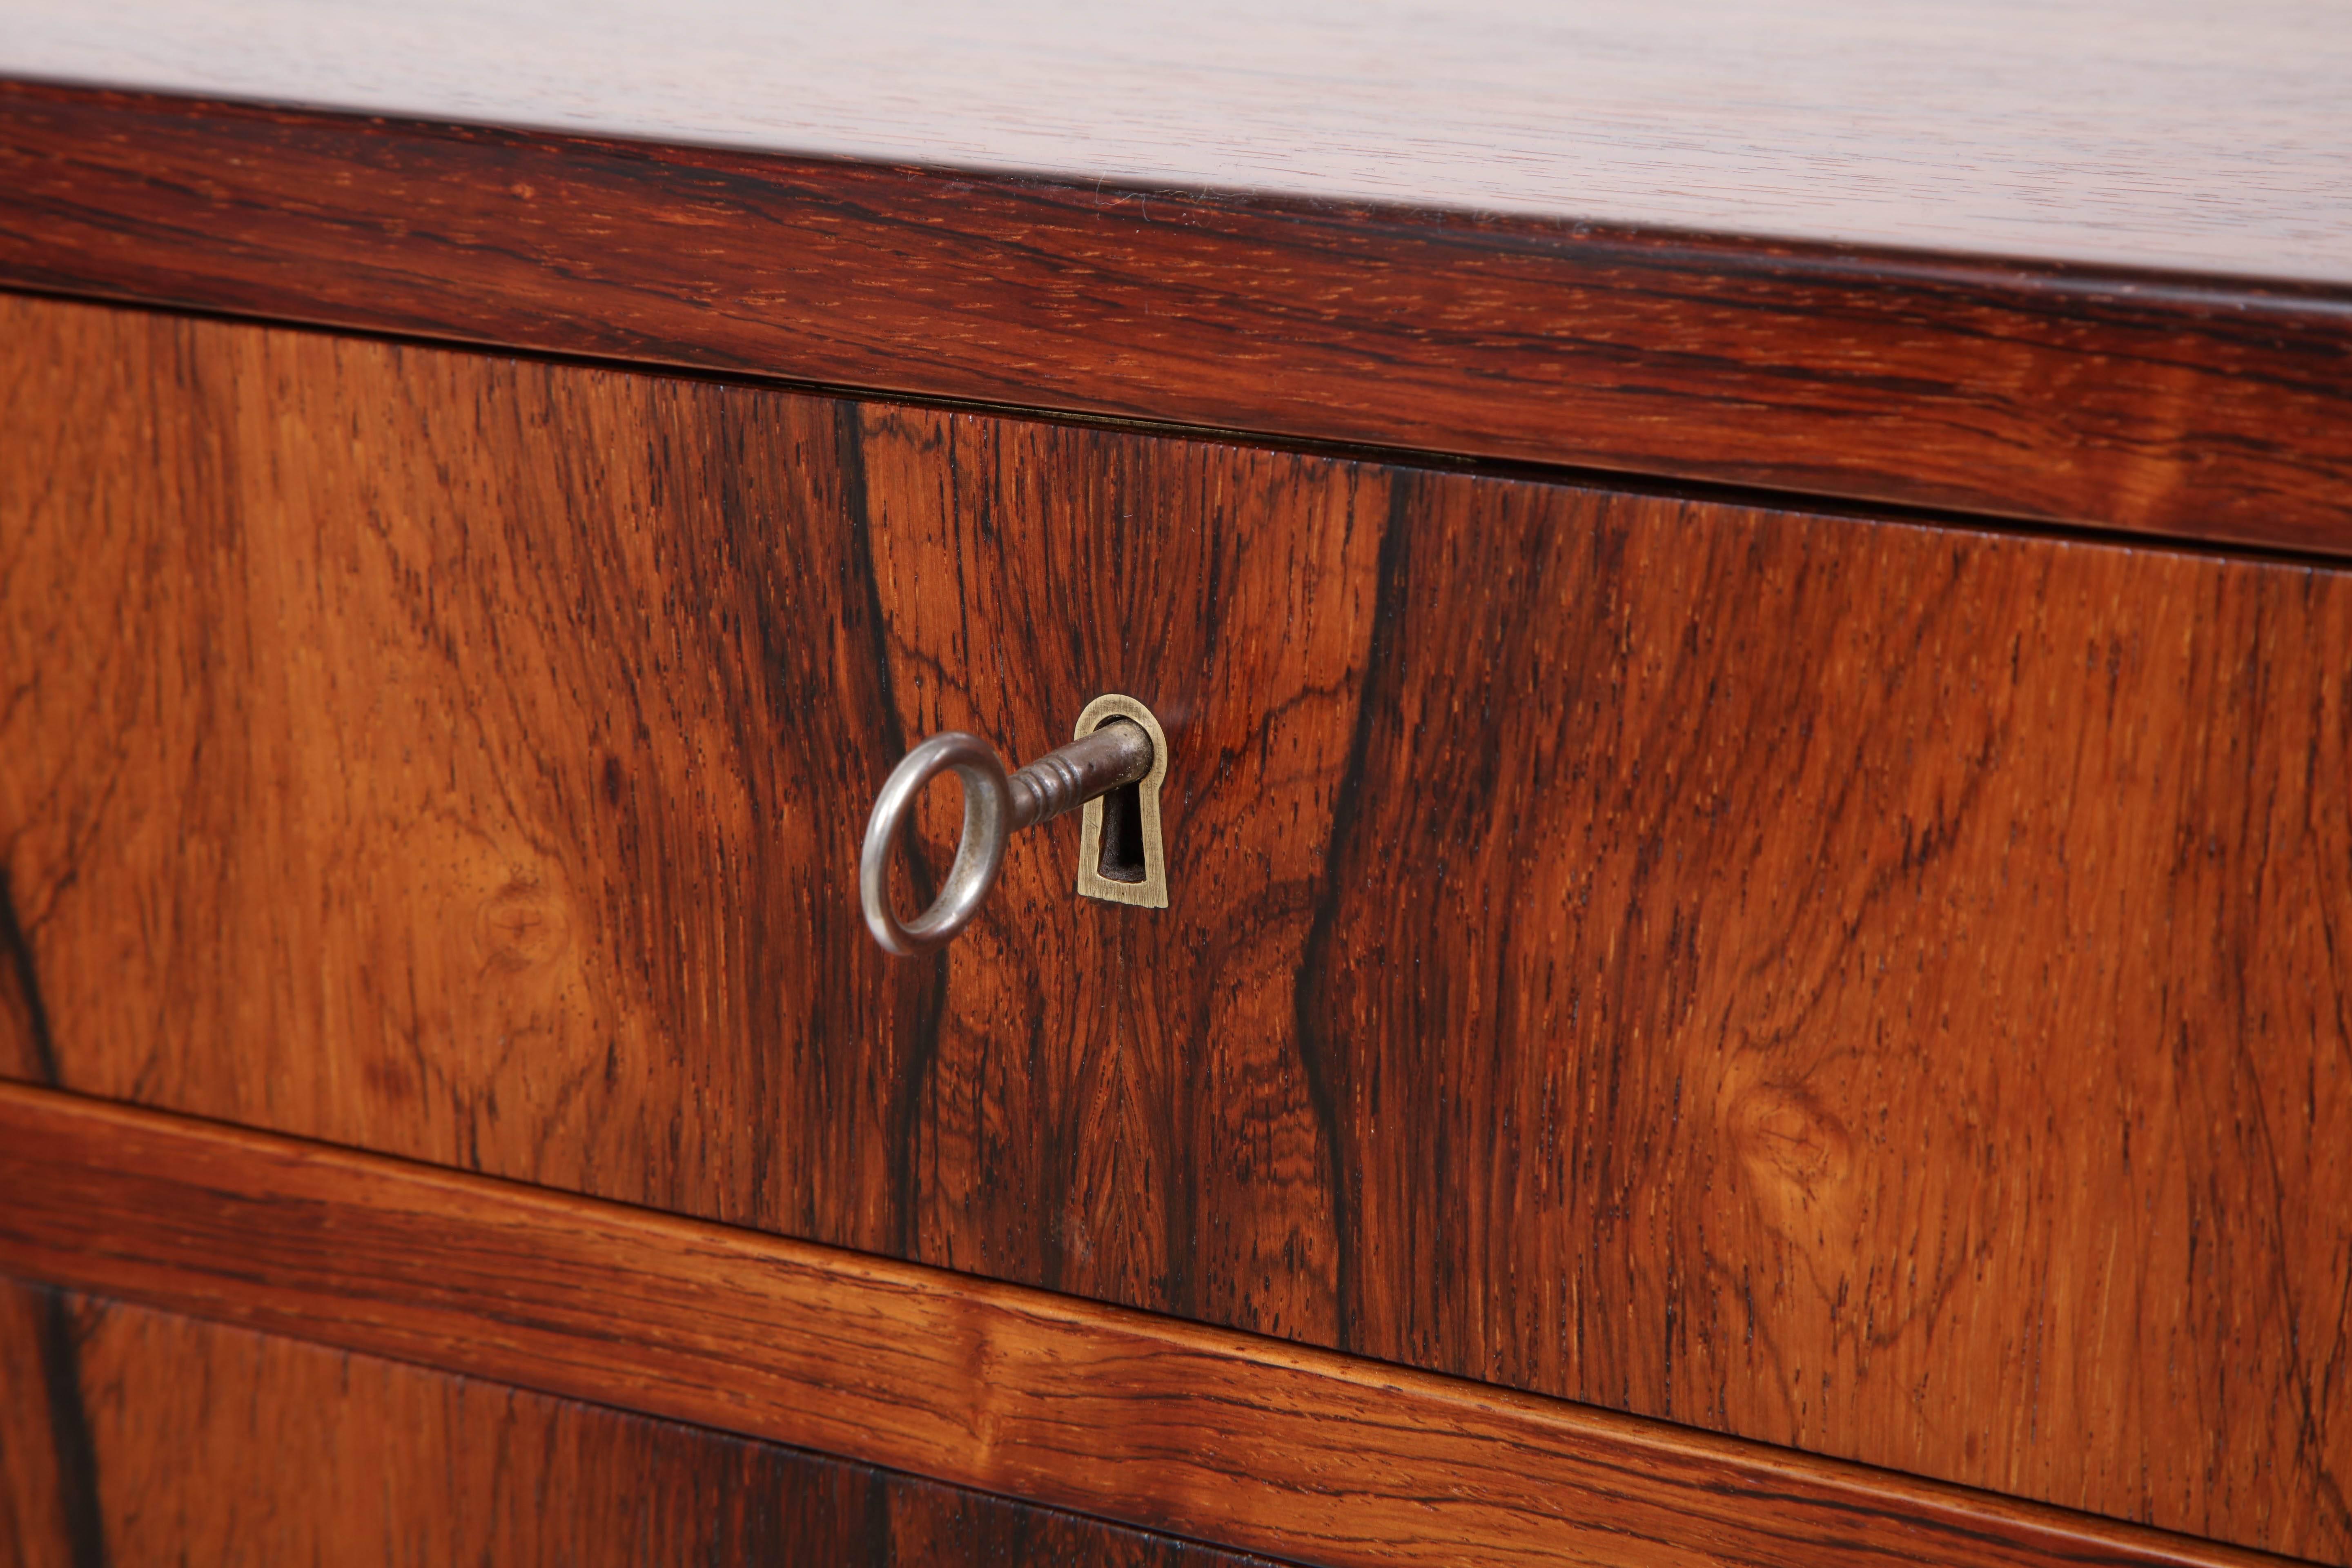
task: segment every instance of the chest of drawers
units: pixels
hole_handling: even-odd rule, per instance
[[[1648,222],[1519,188],[1499,155],[1463,200],[1353,190],[1342,158],[1250,193],[1193,189],[1105,140],[1094,167],[627,125],[496,130],[425,96],[307,110],[188,95],[280,87],[138,79],[180,95],[27,82],[0,89],[2,848],[1,1247],[1,1521],[26,1562],[206,1560],[1379,1562],[2347,1562],[2352,1191],[2344,932],[2352,930],[2351,322],[2325,202],[2278,153],[2274,202],[2206,230],[2029,216],[1941,250],[1876,209],[1705,226],[1654,192]],[[972,927],[939,953],[888,959],[858,916],[857,842],[882,777],[925,734],[960,729],[1034,757],[1103,691],[1132,693],[1166,726],[1166,910],[1076,899],[1074,821],[1021,835]],[[907,898],[937,883],[955,843],[952,792],[925,804]]]

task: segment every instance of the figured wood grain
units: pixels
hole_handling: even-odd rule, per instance
[[[96,1512],[86,1428],[73,1418],[79,1411],[70,1318],[48,1292],[24,1289],[0,1280],[0,1547],[19,1568],[78,1568],[94,1560]]]
[[[26,1512],[0,1517],[0,1542],[17,1564],[342,1563],[365,1568],[467,1563],[575,1565],[672,1563],[946,1564],[957,1568],[1052,1562],[1099,1568],[1248,1568],[1265,1562],[771,1445],[95,1298],[0,1280],[0,1412],[41,1408],[47,1395],[24,1363],[38,1351],[29,1321],[58,1321],[75,1343],[78,1397],[91,1433],[92,1533],[79,1543]],[[22,1493],[41,1479],[39,1448],[5,1451],[0,1470]]]
[[[872,390],[1689,479],[2340,553],[2352,547],[2352,282],[2302,286],[1600,226],[1583,222],[1056,182],[260,109],[22,85],[0,86],[0,280],[23,287],[554,352],[772,375]]]
[[[19,1198],[0,1215],[0,1269],[182,1311],[792,1444],[1153,1528],[1331,1565],[1442,1562],[1465,1564],[2257,1563],[2276,1559],[1261,1339],[483,1178],[0,1084],[0,1177]],[[100,1479],[117,1424],[174,1417],[126,1390],[94,1415]],[[135,1455],[121,1486],[144,1491]]]
[[[1036,0],[972,11],[925,0],[779,11],[734,0],[572,6],[418,4],[365,16],[287,0],[89,0],[69,8],[16,0],[0,6],[0,74],[706,145],[1039,174],[1157,189],[1213,188],[1824,239],[2352,280],[2352,125],[2340,111],[2352,43],[2327,6],[2274,0],[2216,6],[2100,0],[1939,5],[1921,0],[1804,0],[1761,10],[1719,0],[1586,0],[1570,9],[1516,0],[1464,7],[1370,7],[1318,0],[1111,8]]]
[[[2352,606],[2340,575],[2309,566],[1945,530],[1410,468],[43,302],[5,305],[13,461],[0,466],[8,701],[0,710],[0,833],[22,949],[13,1070],[64,1086],[1165,1312],[2311,1558],[2352,1559],[2340,1379],[2352,1252],[2344,962]],[[886,961],[862,933],[851,879],[870,794],[912,738],[957,726],[1033,757],[1101,689],[1141,696],[1169,728],[1171,908],[1129,910],[1074,900],[1075,824],[1024,835],[975,928],[927,963]],[[933,801],[929,869],[942,868],[952,797]]]

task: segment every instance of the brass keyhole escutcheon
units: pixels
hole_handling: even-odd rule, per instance
[[[1160,723],[1144,704],[1122,694],[1105,694],[1088,703],[1076,724],[1074,740],[1082,740],[1111,723],[1131,722],[1143,728],[1151,740],[1153,763],[1145,777],[1087,800],[1083,809],[1076,889],[1082,897],[1159,910],[1169,906],[1167,873],[1159,795],[1166,772],[1167,741]]]

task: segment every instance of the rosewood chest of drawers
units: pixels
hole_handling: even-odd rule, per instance
[[[2352,1563],[2352,211],[2339,25],[2279,5],[2231,21],[2074,7],[2027,39],[1990,19],[1817,6],[1761,25],[1684,5],[1546,16],[1202,18],[757,19],[714,54],[643,17],[483,19],[459,58],[417,17],[129,6],[108,23],[0,9],[0,1532],[21,1563]],[[1156,717],[1165,909],[1079,898],[1075,820],[1019,833],[967,930],[916,958],[886,955],[859,914],[859,841],[892,766],[943,731],[1036,758],[1107,692]],[[894,898],[911,910],[947,877],[963,819],[947,784],[923,795]]]

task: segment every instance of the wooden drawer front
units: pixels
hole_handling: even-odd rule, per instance
[[[2337,574],[2305,566],[1899,525],[1472,476],[18,300],[0,302],[12,453],[0,477],[9,696],[0,713],[0,838],[21,947],[5,1062],[20,1076],[1265,1331],[2279,1551],[2352,1560],[2340,1380],[2352,1268],[2346,966],[2352,598]],[[1170,725],[1171,909],[1145,912],[1073,899],[1074,825],[1026,836],[976,928],[935,961],[885,960],[855,912],[856,842],[880,777],[913,739],[959,726],[1034,756],[1101,689],[1142,696]]]

